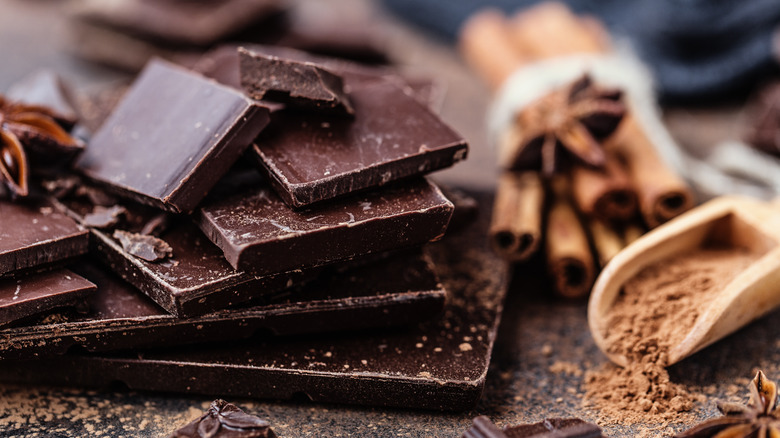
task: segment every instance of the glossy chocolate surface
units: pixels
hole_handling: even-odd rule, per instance
[[[234,340],[257,335],[284,335],[347,330],[415,323],[438,315],[444,304],[446,294],[436,276],[429,258],[418,251],[391,256],[381,261],[339,272],[333,272],[307,285],[258,299],[245,305],[222,310],[206,315],[188,318],[173,317],[133,287],[97,264],[87,263],[77,268],[80,273],[98,285],[98,291],[88,300],[89,312],[85,314],[59,312],[43,317],[26,325],[0,329],[0,359],[42,357],[64,354],[74,345],[85,351],[105,351],[132,348],[171,346],[212,341]],[[0,285],[0,307],[3,300],[3,289]]]
[[[281,198],[293,207],[300,207],[367,188],[379,186],[401,178],[423,174],[450,166],[466,157],[467,147],[465,140],[453,131],[425,106],[387,79],[368,79],[347,76],[346,83],[355,112],[354,119],[316,114],[306,114],[290,109],[273,112],[268,128],[258,138],[253,147],[262,168]]]
[[[19,276],[15,278],[8,278],[0,279],[0,326],[34,315],[42,313],[58,307],[71,306],[78,304],[95,291],[95,285],[78,275],[66,269],[58,269],[51,271]]]
[[[368,254],[418,245],[440,238],[444,234],[454,206],[444,197],[436,186],[423,179],[388,186],[382,189],[299,210],[290,209],[269,187],[261,185],[250,186],[230,197],[205,204],[200,210],[197,220],[200,227],[215,244],[220,247],[229,263],[235,268],[260,275],[323,265]]]
[[[88,231],[79,226],[74,220],[55,210],[52,204],[45,200],[32,200],[21,202],[12,202],[0,199],[0,277],[18,271],[53,263],[75,257],[86,253],[88,249]]]
[[[89,146],[76,163],[76,168],[92,179],[106,185],[118,193],[144,203],[175,212],[189,212],[203,199],[211,188],[239,157],[268,121],[267,111],[236,91],[177,66],[154,59],[149,63],[112,113],[92,138]]]
[[[72,385],[103,385],[119,380],[134,390],[150,390],[208,394],[218,394],[222,397],[289,399],[302,396],[317,402],[327,402],[444,410],[465,410],[475,407],[484,386],[502,307],[506,284],[506,264],[495,255],[486,244],[487,218],[483,217],[478,223],[431,246],[430,251],[443,285],[450,294],[442,316],[405,329],[373,331],[245,342],[110,355],[70,355],[48,361],[0,361],[0,377],[18,381],[67,382]],[[491,205],[483,196],[480,200],[481,205]]]

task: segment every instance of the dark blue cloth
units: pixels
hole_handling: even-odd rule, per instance
[[[662,98],[669,100],[710,100],[732,95],[748,90],[764,75],[777,73],[777,66],[772,56],[772,36],[780,20],[780,0],[564,0],[574,12],[591,14],[599,17],[609,28],[611,32],[628,38],[638,54],[654,72]],[[467,17],[474,12],[488,6],[496,7],[508,13],[535,4],[538,0],[383,0],[387,8],[408,20],[450,39],[456,38],[458,30]]]

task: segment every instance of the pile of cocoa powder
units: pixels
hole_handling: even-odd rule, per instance
[[[702,397],[671,381],[667,369],[667,353],[672,345],[679,343],[711,299],[735,277],[760,256],[745,249],[730,247],[703,247],[655,263],[645,268],[627,282],[617,300],[607,313],[603,335],[611,347],[610,352],[626,356],[630,364],[625,369],[609,363],[598,370],[587,372],[585,379],[586,402],[600,411],[603,420],[621,424],[658,424],[661,429],[672,423],[686,422],[686,414]]]

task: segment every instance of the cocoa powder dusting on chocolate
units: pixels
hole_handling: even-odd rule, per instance
[[[588,372],[585,377],[586,403],[599,410],[604,420],[626,425],[635,423],[658,424],[658,428],[648,431],[649,436],[656,436],[671,424],[687,422],[687,413],[704,396],[689,392],[687,388],[671,381],[666,366],[668,352],[671,346],[677,344],[693,325],[706,304],[736,276],[760,256],[741,248],[703,247],[687,253],[657,262],[645,268],[627,282],[612,308],[608,312],[604,325],[605,335],[611,352],[624,355],[630,363],[626,369],[609,363],[598,370]]]

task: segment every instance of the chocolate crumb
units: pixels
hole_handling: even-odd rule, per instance
[[[99,205],[94,207],[92,212],[85,215],[82,222],[85,226],[97,228],[110,228],[117,224],[121,215],[127,214],[127,210],[124,207],[117,205],[108,208]]]
[[[546,419],[537,423],[512,426],[507,426],[500,430],[485,415],[474,418],[472,427],[463,434],[463,438],[599,438],[603,437],[601,430],[597,425],[574,418],[558,418]]]
[[[121,230],[114,230],[113,237],[119,241],[125,251],[132,255],[150,262],[160,261],[172,256],[173,252],[171,246],[163,240],[153,236],[129,232]]]
[[[252,415],[247,414],[236,406],[223,400],[219,399],[212,402],[210,407],[202,416],[171,434],[170,438],[276,438],[276,434],[272,430],[268,422]]]

